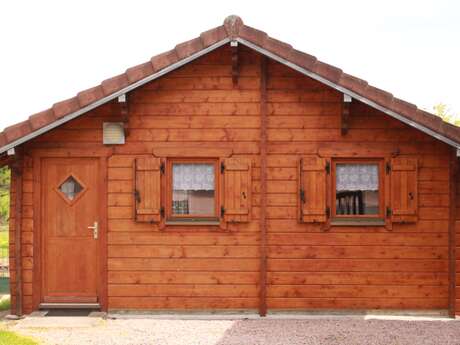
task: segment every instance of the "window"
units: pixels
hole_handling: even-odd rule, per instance
[[[217,160],[177,160],[173,159],[168,161],[168,198],[167,215],[169,220],[204,220],[217,219],[218,215],[217,196]]]
[[[58,186],[57,191],[60,196],[67,202],[72,205],[82,194],[85,190],[84,186],[74,177],[70,175]]]
[[[333,161],[334,169],[333,180],[332,184],[333,190],[333,216],[337,218],[383,218],[383,176],[382,172],[383,162],[376,160],[365,160],[359,161],[341,160]]]

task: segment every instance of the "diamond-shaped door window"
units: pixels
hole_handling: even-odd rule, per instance
[[[77,195],[83,191],[83,187],[82,186],[73,176],[69,176],[59,187],[59,191],[70,201],[73,201],[77,196]]]

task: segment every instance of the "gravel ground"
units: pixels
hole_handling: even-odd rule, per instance
[[[46,344],[73,345],[99,344],[104,345],[142,345],[146,344],[163,345],[244,345],[331,344],[367,344],[371,345],[440,344],[445,345],[460,344],[460,323],[455,321],[410,321],[368,320],[353,318],[332,319],[282,320],[277,319],[225,321],[215,320],[167,320],[145,319],[96,320],[88,326],[67,327],[65,323],[63,326],[45,327],[21,325],[22,321],[9,325],[10,329],[24,335],[32,336]]]

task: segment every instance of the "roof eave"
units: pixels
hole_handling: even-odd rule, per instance
[[[354,92],[323,77],[315,73],[289,61],[286,59],[242,38],[237,37],[236,40],[240,43],[272,59],[297,71],[330,87],[334,89],[350,96],[355,99],[372,107],[398,120],[423,132],[455,148],[460,149],[460,143],[438,133],[429,128],[418,123],[398,113]]]
[[[460,149],[460,143],[431,129],[388,108],[343,86],[333,82],[314,72],[290,61],[260,46],[240,37],[227,37],[215,43],[156,72],[100,99],[76,111],[57,119],[53,122],[7,144],[0,148],[0,155],[12,148],[16,147],[45,133],[90,111],[100,106],[149,82],[159,78],[220,47],[226,44],[232,40],[235,40],[243,45],[252,49],[282,64],[324,84],[380,111],[400,121],[425,133],[455,148]]]
[[[30,133],[12,142],[7,144],[0,148],[0,154],[8,151],[9,149],[14,148],[41,135],[90,111],[117,98],[121,95],[125,94],[145,84],[161,77],[164,75],[169,73],[208,53],[209,53],[230,42],[230,38],[227,37],[193,54],[170,65],[151,75],[129,85],[86,106],[61,118],[57,119],[53,122]]]

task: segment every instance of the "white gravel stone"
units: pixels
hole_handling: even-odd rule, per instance
[[[84,345],[88,344],[113,345],[237,345],[252,345],[324,344],[331,345],[361,344],[370,345],[436,345],[440,344],[449,345],[460,344],[460,323],[455,321],[445,321],[383,320],[355,318],[343,318],[290,320],[276,319],[241,320],[183,320],[133,319],[104,320],[99,319],[97,323],[87,323],[87,327],[73,327],[62,317],[61,328],[54,320],[53,327],[37,323],[27,324],[22,320],[10,325],[9,328],[21,334],[32,336],[46,344],[67,345]]]

